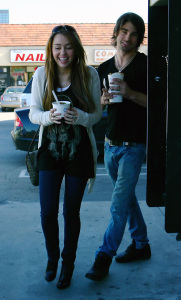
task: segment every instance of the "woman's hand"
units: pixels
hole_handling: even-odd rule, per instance
[[[69,108],[71,109],[67,109],[65,114],[64,115],[65,123],[68,124],[72,124],[72,125],[77,121],[78,117],[78,113],[76,109],[74,108]]]
[[[50,120],[54,123],[57,124],[61,124],[61,121],[62,117],[60,113],[56,113],[56,108],[52,108],[50,111],[50,115],[48,116],[50,116]]]

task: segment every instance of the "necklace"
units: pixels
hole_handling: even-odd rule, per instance
[[[61,88],[62,87],[63,88],[67,86],[70,80],[70,73],[69,73],[66,81],[61,82],[59,78],[59,82]]]
[[[137,51],[131,58],[128,62],[121,67],[119,65],[117,60],[117,56],[115,54],[115,65],[119,72],[123,72],[121,71],[126,68],[132,61],[135,57],[137,53]]]
[[[64,82],[61,82],[60,85],[61,87],[65,87],[67,85],[68,81],[68,80]]]

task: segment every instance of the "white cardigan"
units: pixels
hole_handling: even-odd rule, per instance
[[[89,187],[88,189],[90,193],[92,190],[96,175],[97,157],[98,152],[97,151],[96,143],[92,128],[92,126],[100,120],[102,115],[102,110],[100,102],[101,93],[100,92],[100,83],[98,74],[96,70],[91,66],[87,66],[91,76],[90,85],[90,91],[92,95],[95,106],[95,111],[92,113],[87,113],[77,108],[76,109],[78,113],[78,118],[74,124],[75,125],[81,125],[87,128],[88,136],[89,136],[92,148],[94,160],[94,178],[89,179]],[[39,137],[38,148],[41,146],[44,127],[54,124],[50,119],[50,111],[44,111],[42,101],[44,93],[45,75],[45,70],[44,66],[38,68],[35,73],[33,79],[32,88],[31,103],[29,117],[32,123],[41,125],[40,128]]]

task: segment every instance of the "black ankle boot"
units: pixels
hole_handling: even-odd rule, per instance
[[[57,284],[57,288],[61,289],[65,289],[65,288],[69,287],[69,286],[71,282],[72,274],[73,276],[74,265],[68,266],[67,266],[63,264],[62,265],[61,273],[59,279],[59,280]]]
[[[58,261],[49,261],[48,259],[47,267],[45,273],[45,279],[49,282],[54,280],[56,276],[57,272],[58,265]]]

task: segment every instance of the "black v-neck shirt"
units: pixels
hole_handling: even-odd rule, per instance
[[[106,136],[111,140],[126,141],[131,142],[146,143],[146,136],[147,114],[147,109],[123,97],[123,102],[114,104],[108,105],[108,123],[106,132]],[[147,57],[145,54],[138,52],[132,62],[121,72],[124,73],[124,80],[130,88],[134,90],[142,93],[147,94]],[[99,65],[98,69],[98,73],[100,78],[101,86],[101,90],[103,87],[103,79],[105,78],[108,87],[108,82],[107,75],[110,73],[114,73],[119,71],[115,68],[114,57]]]

